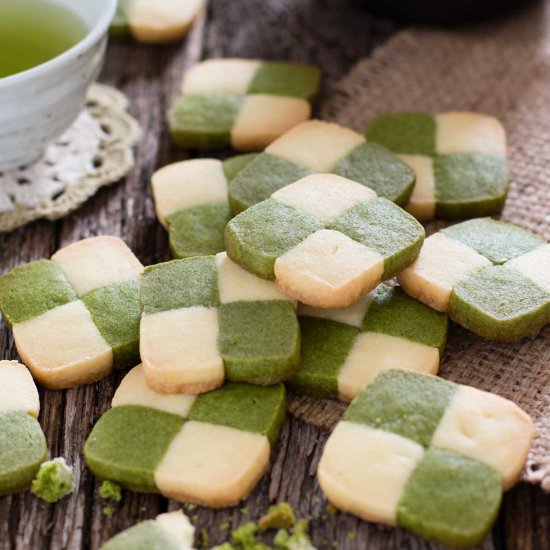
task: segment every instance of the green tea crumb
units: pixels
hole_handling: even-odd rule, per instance
[[[208,532],[206,528],[202,528],[200,532],[201,544],[201,548],[208,548],[209,544],[209,536]]]
[[[258,525],[254,522],[247,522],[233,531],[231,535],[231,542],[236,545],[240,545],[244,547],[249,547],[254,544],[258,543],[256,536],[259,530]]]
[[[67,465],[64,458],[60,457],[49,461],[44,462],[41,466],[35,479],[32,483],[31,490],[38,497],[50,503],[54,503],[74,491],[75,487],[72,467]]]
[[[352,531],[351,531],[347,533],[347,539],[351,541],[356,539],[356,532]]]
[[[226,531],[230,529],[230,525],[229,522],[225,522],[221,524],[220,523],[219,530]]]
[[[292,508],[287,502],[283,502],[269,507],[267,512],[258,522],[261,529],[290,529],[296,522],[296,518]]]
[[[301,519],[294,526],[290,533],[286,530],[279,530],[274,540],[275,547],[284,550],[315,550],[315,549],[308,534],[309,522],[306,520]]]
[[[211,548],[211,550],[237,550],[233,545],[228,542],[226,542],[224,543]]]
[[[337,510],[335,506],[334,506],[330,503],[328,503],[326,507],[326,513],[332,516],[334,516],[337,512]]]
[[[244,515],[248,514],[249,510],[248,506],[245,506],[240,509],[240,513]]]
[[[105,479],[102,483],[99,489],[99,493],[101,497],[106,500],[114,500],[112,501],[120,502],[122,498],[121,491],[121,487],[115,483]]]
[[[102,514],[106,516],[111,516],[113,513],[113,509],[107,506],[102,509]]]

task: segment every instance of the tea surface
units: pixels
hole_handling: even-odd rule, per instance
[[[76,14],[47,0],[0,0],[0,79],[31,68],[50,60],[72,47],[84,37],[89,30]]]

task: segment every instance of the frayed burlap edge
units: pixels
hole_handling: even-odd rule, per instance
[[[408,110],[434,112],[449,110],[472,110],[493,114],[501,119],[508,131],[510,160],[513,176],[510,192],[502,217],[540,234],[550,240],[550,19],[548,6],[541,7],[489,25],[466,30],[444,31],[413,29],[399,33],[367,59],[360,61],[346,78],[335,86],[322,108],[322,117],[362,132],[373,117],[386,112]],[[540,483],[543,489],[550,492],[550,326],[535,338],[512,343],[487,342],[458,327],[452,326],[440,373],[445,378],[493,392],[516,402],[530,414],[535,424],[535,436],[522,479],[532,483]],[[340,403],[296,397],[290,399],[290,411],[295,415],[324,429],[331,429],[341,417],[345,407]],[[443,225],[433,223],[427,229],[431,231]]]

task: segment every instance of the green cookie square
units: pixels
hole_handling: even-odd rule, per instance
[[[338,162],[330,172],[363,184],[376,192],[378,196],[383,197],[401,206],[407,203],[413,190],[416,176],[414,171],[387,148],[375,143],[365,143],[356,147],[346,156]]]
[[[398,287],[390,287],[386,285],[379,285],[375,292],[374,296],[363,322],[362,331],[380,333],[402,338],[438,349],[442,355],[446,344],[448,325],[448,319],[446,314],[437,312],[418,301],[410,297]]]
[[[372,427],[394,433],[415,441],[425,447],[429,446],[434,433],[455,390],[455,385],[433,376],[420,374],[399,370],[391,370],[381,373],[352,403],[345,414],[345,420],[365,424]]]
[[[151,314],[169,310],[198,306],[215,307],[219,305],[219,298],[217,284],[217,272],[214,256],[205,256],[176,260],[147,267],[142,277],[141,292],[141,298],[144,314]]]
[[[497,516],[502,496],[501,479],[496,470],[482,463],[442,449],[432,448],[427,450],[408,482],[399,503],[397,517],[398,525],[404,527],[421,536],[454,547],[469,547],[480,543],[490,530]]]
[[[231,131],[245,97],[238,95],[206,94],[204,95],[185,95],[180,97],[171,109],[169,116],[170,135],[174,144],[185,148],[198,149],[205,149],[220,148],[229,144]]]
[[[513,269],[497,265],[479,270],[458,283],[454,288],[449,301],[449,317],[462,326],[485,338],[506,341],[515,340],[528,335],[536,335],[550,319],[550,296],[529,279]]]
[[[309,171],[302,166],[266,153],[261,153],[251,162],[243,168],[229,185],[229,201],[232,212],[235,215],[268,198],[276,191],[308,175]]]
[[[103,337],[111,347],[113,351],[113,365],[116,370],[131,367],[139,364],[139,329],[142,310],[140,296],[140,281],[129,281],[98,289],[87,294],[82,300],[89,311],[95,324]]]
[[[84,455],[87,465],[96,477],[113,481],[131,489],[144,492],[158,492],[153,473],[164,456],[174,438],[180,431],[185,419],[181,417],[147,407],[128,405],[110,409],[100,419],[94,427],[84,446]]]
[[[0,310],[7,323],[11,325],[29,320],[57,307],[78,299],[77,295],[62,271],[55,263],[49,260],[40,260],[16,267],[0,278]]]
[[[366,136],[369,141],[378,143],[399,154],[431,156],[435,155],[436,137],[436,122],[432,115],[421,113],[408,113],[391,113],[375,118],[369,125],[366,132]]]
[[[196,256],[213,255],[225,249],[223,234],[225,226],[231,217],[227,203],[219,203],[215,204],[206,204],[178,211],[170,215],[166,219],[169,231],[170,248],[173,256],[178,259]]]
[[[228,182],[230,182],[250,163],[260,154],[258,153],[248,153],[233,156],[223,161],[223,168],[224,174]]]
[[[274,263],[277,258],[301,242],[310,235],[323,227],[320,222],[294,208],[273,199],[269,199],[256,205],[232,219],[227,225],[225,231],[225,239],[226,249],[230,258],[251,272],[266,279],[274,279]]]
[[[237,383],[229,383],[214,391],[198,395],[188,415],[188,419],[213,424],[226,426],[245,431],[259,433],[268,437],[272,446],[276,442],[285,417],[286,396],[284,386],[280,384],[269,386],[259,386]]]
[[[359,331],[357,328],[335,321],[307,316],[299,318],[302,337],[301,360],[300,368],[296,375],[287,382],[288,387],[296,392],[325,397],[333,397],[338,395],[338,375],[354,343]]]
[[[375,198],[361,203],[338,218],[329,228],[340,232],[382,255],[384,259],[384,272],[382,280],[392,277],[412,262],[420,252],[424,239],[424,228],[415,218],[385,198]]]
[[[528,252],[545,243],[543,238],[513,224],[494,220],[490,218],[481,218],[464,222],[441,230],[444,234],[472,248],[495,264],[501,264]]]
[[[0,412],[0,496],[23,490],[30,486],[39,469],[41,463],[48,459],[48,451],[45,437],[37,420],[23,411]]]
[[[457,219],[498,214],[502,210],[507,194],[509,183],[509,176],[507,160],[503,157],[477,154],[454,154],[438,156],[434,159],[434,171],[436,204],[436,216],[447,219]]]
[[[262,63],[256,72],[251,82],[247,91],[248,94],[265,94],[285,96],[302,98],[310,101],[314,100],[318,93],[321,79],[321,74],[319,69],[313,66],[294,63],[266,61]]]
[[[181,545],[176,541],[168,536],[165,530],[154,520],[147,520],[137,524],[118,534],[101,546],[100,550],[181,550]]]
[[[288,301],[274,301],[235,302],[221,305],[218,310],[219,328],[218,346],[225,365],[226,379],[235,382],[247,382],[255,384],[273,384],[289,378],[298,368],[300,355],[300,332],[293,304]]]

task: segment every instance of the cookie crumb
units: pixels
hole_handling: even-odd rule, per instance
[[[32,483],[31,490],[35,495],[49,503],[54,503],[75,490],[75,485],[72,467],[68,466],[64,458],[60,457],[49,461],[42,463],[36,477]]]
[[[120,502],[122,498],[121,491],[121,487],[115,483],[108,480],[104,480],[101,485],[99,489],[99,493],[102,499],[115,501]]]

